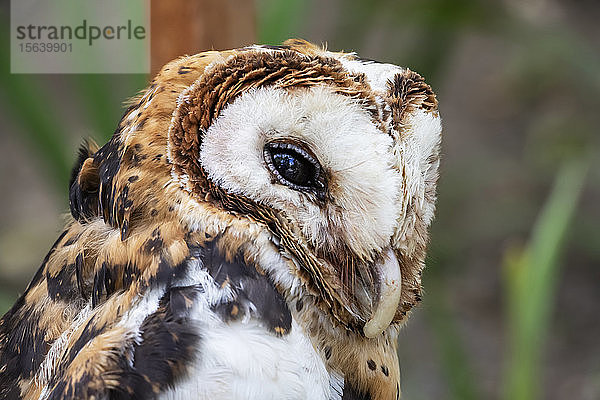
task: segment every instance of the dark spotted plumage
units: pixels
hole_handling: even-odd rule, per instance
[[[161,300],[158,310],[145,318],[140,328],[141,334],[141,343],[133,347],[132,358],[136,362],[132,365],[123,360],[122,370],[119,379],[119,386],[109,393],[109,399],[137,399],[141,400],[153,398],[158,393],[173,385],[180,374],[185,369],[185,365],[198,356],[194,351],[201,337],[191,324],[189,317],[189,310],[196,297],[202,293],[202,289],[198,287],[179,287],[168,290]]]
[[[228,285],[234,290],[234,298],[230,301],[220,303],[213,306],[214,310],[221,315],[224,320],[239,320],[251,314],[260,321],[272,332],[278,335],[283,335],[289,332],[291,328],[292,316],[284,299],[267,276],[259,274],[253,266],[246,264],[238,258],[229,263],[218,251],[213,244],[203,249],[201,259],[218,285]]]
[[[355,388],[351,385],[345,385],[344,388],[343,394],[341,399],[344,400],[370,400],[373,398],[367,393],[361,392],[361,391]]]
[[[22,296],[0,321],[0,399],[302,398],[381,400],[400,397],[396,341],[399,326],[420,298],[428,227],[432,217],[439,158],[439,120],[435,95],[420,76],[407,69],[362,60],[351,54],[329,52],[301,40],[291,40],[280,46],[253,47],[181,57],[165,66],[143,94],[133,99],[110,140],[100,148],[90,141],[80,149],[68,187],[71,217]],[[281,109],[301,98],[307,101],[290,132],[272,126],[245,124],[238,134],[241,141],[245,129],[258,129],[258,170],[249,178],[229,181],[217,174],[238,172],[252,162],[253,153],[224,169],[215,172],[203,149],[208,140],[211,130],[238,101],[263,89],[287,98]],[[249,188],[266,173],[261,142],[276,134],[276,143],[290,143],[311,156],[309,173],[322,169],[327,185],[321,196],[306,190],[299,195],[275,179],[268,179],[269,188]],[[346,127],[332,110],[322,125],[303,137],[302,127],[330,106],[326,99],[336,102],[353,122]],[[341,166],[331,164],[347,140],[355,140],[361,156]],[[337,137],[338,143],[308,143],[325,132]],[[290,190],[275,201],[258,198],[269,191]],[[227,143],[217,158],[227,157],[236,143]],[[355,123],[365,123],[367,132],[351,132]],[[373,173],[365,164],[372,159],[379,169]],[[252,143],[235,151],[252,150]],[[383,326],[366,327],[374,320]],[[393,301],[385,307],[387,292]],[[232,182],[249,186],[236,189]],[[385,175],[391,182],[376,180]]]

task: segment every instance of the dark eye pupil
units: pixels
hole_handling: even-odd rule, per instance
[[[281,175],[284,178],[294,184],[302,186],[308,186],[310,182],[311,177],[314,173],[312,165],[305,160],[293,154],[283,152],[272,154],[274,166]]]
[[[323,171],[317,159],[311,152],[301,145],[291,142],[277,142],[266,143],[263,151],[265,162],[274,179],[271,183],[278,183],[289,187],[294,190],[312,193],[318,199],[324,201],[326,192],[326,183]]]

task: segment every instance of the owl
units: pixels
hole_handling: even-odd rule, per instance
[[[441,129],[435,94],[421,76],[408,69],[363,59],[354,54],[328,51],[302,40],[290,40],[279,46],[257,46],[181,57],[165,65],[146,90],[132,101],[110,141],[100,148],[91,143],[82,148],[72,174],[69,196],[71,217],[22,296],[0,321],[0,397],[4,399],[345,399],[387,400],[400,398],[400,378],[397,351],[398,331],[421,296],[421,276],[436,197]]]

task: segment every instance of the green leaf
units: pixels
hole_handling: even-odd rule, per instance
[[[569,225],[573,218],[589,163],[587,159],[578,158],[566,162],[558,174],[551,193],[533,229],[528,245],[522,250],[513,249],[507,253],[504,264],[507,306],[507,318],[509,349],[506,365],[504,399],[509,400],[531,400],[538,399],[540,394],[540,365],[546,334],[550,328],[550,317],[557,280],[560,274],[560,259]]]

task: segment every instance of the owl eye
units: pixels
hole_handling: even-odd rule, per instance
[[[306,150],[294,143],[280,142],[269,142],[264,149],[264,155],[267,166],[271,172],[279,182],[296,190],[305,191],[311,191],[319,196],[323,194],[325,188],[321,166],[316,159]]]

